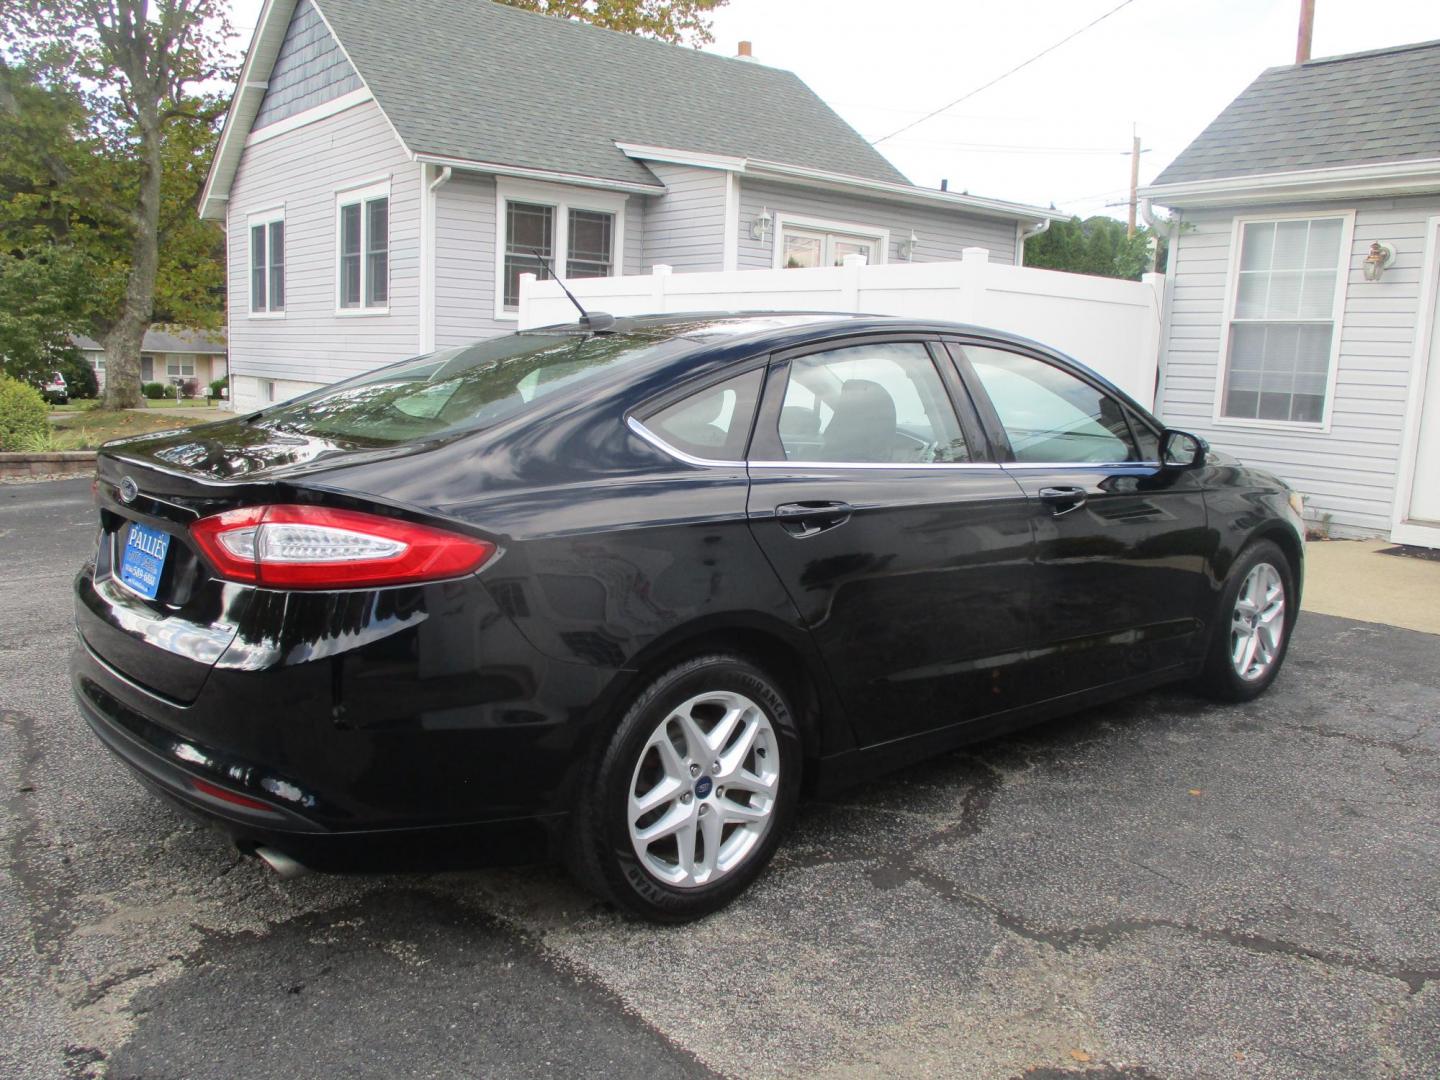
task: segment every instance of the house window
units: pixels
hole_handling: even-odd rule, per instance
[[[778,230],[779,240],[776,253],[776,265],[780,268],[809,268],[825,266],[841,266],[846,255],[857,254],[865,256],[867,264],[873,265],[884,262],[887,243],[887,234],[856,226],[806,220],[782,218]]]
[[[343,312],[384,312],[388,310],[389,262],[389,193],[388,184],[365,189],[342,192],[337,196],[338,282],[338,308]]]
[[[555,207],[511,201],[507,203],[504,284],[504,303],[507,308],[519,307],[519,278],[522,273],[534,273],[541,280],[550,277],[543,266],[548,263],[553,266],[555,242]]]
[[[283,211],[272,211],[249,216],[250,247],[250,311],[252,315],[282,314],[285,307],[285,227]]]
[[[1325,418],[1327,392],[1337,338],[1338,311],[1348,259],[1348,217],[1347,216],[1242,221],[1239,234],[1240,250],[1233,288],[1223,388],[1217,418],[1248,421],[1321,424]]]
[[[166,367],[168,378],[193,378],[195,373],[194,357],[172,355],[167,357]]]
[[[602,192],[584,192],[555,185],[509,181],[497,185],[497,217],[503,231],[498,246],[500,287],[497,291],[496,316],[513,318],[519,307],[520,275],[533,272],[542,281],[550,276],[543,264],[547,264],[568,279],[603,277],[618,273],[619,254],[623,249],[623,211],[626,197]]]

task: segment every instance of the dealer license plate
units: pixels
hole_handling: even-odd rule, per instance
[[[153,600],[157,595],[170,540],[168,534],[134,522],[130,527],[120,564],[120,579],[123,584],[143,598]]]

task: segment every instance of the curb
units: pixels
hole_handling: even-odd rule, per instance
[[[12,479],[23,479],[38,476],[69,476],[88,475],[94,471],[96,462],[96,451],[67,451],[63,452],[27,453],[0,452],[0,481]]]

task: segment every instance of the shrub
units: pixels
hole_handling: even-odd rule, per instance
[[[192,378],[183,381],[181,385],[181,392],[184,398],[193,399],[198,392],[199,385],[197,380]]]
[[[212,399],[219,400],[223,396],[222,391],[228,388],[228,376],[212,381],[209,385],[210,395]]]
[[[49,437],[48,409],[40,391],[15,379],[0,374],[0,451],[23,451]]]
[[[142,384],[142,393],[145,398],[154,400],[168,397],[167,388],[163,383],[157,382],[150,382]]]

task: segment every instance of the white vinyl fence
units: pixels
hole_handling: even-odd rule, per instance
[[[669,266],[655,265],[651,274],[567,281],[583,306],[619,316],[657,313],[778,310],[836,311],[940,319],[1008,331],[1026,336],[1074,357],[1111,380],[1147,407],[1154,401],[1164,276],[1150,273],[1138,282],[991,263],[985,248],[967,248],[962,261],[865,265],[864,255],[849,255],[842,267],[672,274]],[[538,281],[528,274],[521,276],[519,328],[573,321],[578,315],[555,281]]]

